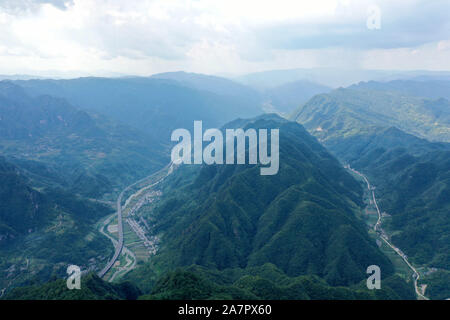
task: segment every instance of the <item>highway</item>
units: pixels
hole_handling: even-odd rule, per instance
[[[117,260],[123,248],[123,234],[122,213],[122,208],[121,203],[123,194],[130,189],[132,185],[124,189],[120,194],[117,200],[117,205],[118,227],[118,241],[116,246],[114,255],[113,256],[107,264],[98,274],[99,277],[103,278],[104,276],[111,268]]]
[[[367,185],[369,192],[371,192],[372,198],[378,214],[378,220],[374,226],[374,230],[386,244],[394,250],[404,261],[413,272],[414,285],[416,293],[418,297],[424,300],[430,300],[421,293],[419,288],[418,283],[420,276],[419,272],[411,264],[408,260],[406,255],[397,247],[390,242],[387,236],[381,227],[382,215],[379,209],[375,196],[374,189],[370,184],[366,176],[363,174],[352,168],[348,164],[347,168],[364,179]]]
[[[133,187],[158,174],[159,174],[165,170],[170,169],[167,175],[156,182],[152,186],[160,182],[172,172],[172,162],[160,170],[144,178],[139,180],[128,186],[124,189],[122,191],[118,196],[116,205],[117,207],[118,229],[118,241],[116,245],[114,254],[107,264],[98,274],[99,278],[103,278],[107,272],[111,269],[119,257],[122,251],[124,243],[123,231],[122,212],[122,198],[125,193]]]

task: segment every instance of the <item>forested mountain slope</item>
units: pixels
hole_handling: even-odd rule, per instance
[[[54,181],[73,192],[93,197],[98,197],[118,191],[121,187],[156,170],[168,161],[167,151],[164,145],[133,129],[75,108],[62,99],[48,96],[31,97],[20,87],[9,82],[0,82],[0,151],[3,155],[16,158],[22,161],[29,160],[27,165],[32,172],[40,164],[53,171]]]
[[[41,285],[34,285],[26,287],[16,288],[9,293],[3,298],[6,300],[125,300],[123,299],[132,300],[137,299],[140,293],[139,289],[134,285],[128,282],[123,282],[116,284],[112,284],[104,281],[94,274],[88,274],[81,278],[81,290],[68,290],[67,288],[66,281],[62,279],[55,280]]]
[[[392,81],[384,82],[371,81],[358,83],[349,87],[351,89],[373,90],[380,91],[388,91],[397,92],[406,95],[421,97],[426,97],[432,99],[437,99],[441,98],[450,99],[450,81],[446,80],[425,80],[421,81],[407,80],[396,80]]]
[[[450,144],[444,143],[432,143],[405,133],[395,128],[388,128],[376,133],[360,137],[356,136],[345,140],[341,143],[336,142],[328,147],[344,161],[349,163],[354,167],[368,174],[373,184],[377,186],[377,193],[379,197],[382,210],[392,215],[392,220],[389,226],[392,230],[402,230],[392,237],[393,242],[399,246],[417,263],[446,269],[450,269],[450,244],[448,236],[450,231]]]
[[[210,127],[217,127],[238,117],[246,117],[258,115],[262,112],[259,101],[252,90],[242,89],[240,85],[224,79],[225,84],[210,85],[212,91],[208,91],[209,87],[198,89],[196,84],[191,81],[153,78],[109,78],[83,78],[67,80],[41,80],[15,81],[30,94],[35,96],[45,94],[65,98],[73,105],[82,109],[94,111],[133,127],[164,143],[170,143],[170,133],[177,128],[191,128],[193,120],[201,120]],[[240,90],[232,89],[237,85]],[[231,82],[233,88],[228,87]]]
[[[433,143],[404,132],[397,128],[403,128],[410,132],[419,132],[424,136],[445,140],[450,129],[448,115],[450,111],[447,100],[431,100],[402,96],[389,92],[340,89],[329,95],[317,96],[297,111],[296,119],[323,142],[326,147],[342,161],[365,173],[376,187],[376,194],[380,201],[382,211],[386,211],[392,218],[385,227],[393,232],[392,241],[403,250],[416,263],[429,266],[448,269],[450,265],[449,247],[450,221],[450,147],[448,143]]]
[[[292,119],[305,125],[305,127],[322,141],[345,138],[355,135],[367,134],[375,132],[380,128],[395,126],[401,130],[430,140],[450,142],[450,102],[442,98],[435,100],[409,96],[394,92],[385,91],[367,90],[337,89],[328,94],[317,95],[302,106],[293,114]]]
[[[355,299],[359,300],[380,299],[388,300],[397,299],[415,299],[415,294],[413,288],[396,275],[385,278],[381,290],[368,290],[364,281],[355,285],[348,287],[339,286],[335,287],[329,285],[322,279],[313,275],[305,275],[294,277],[288,277],[282,271],[272,264],[267,263],[261,266],[244,269],[228,269],[220,271],[198,266],[192,266],[185,268],[180,268],[161,277],[154,286],[151,293],[140,297],[140,299],[233,299],[310,300],[322,300],[327,299],[338,300]]]
[[[64,276],[68,264],[76,264],[84,268],[97,268],[105,263],[113,248],[110,242],[96,231],[93,225],[102,217],[112,212],[111,208],[70,194],[61,189],[43,188],[36,189],[33,185],[32,181],[27,175],[27,171],[0,158],[0,290],[20,284],[25,284],[32,279],[36,278],[42,281],[48,280],[51,275]]]
[[[155,207],[152,217],[155,232],[162,234],[162,248],[153,261],[158,270],[170,270],[180,266],[198,265],[221,270],[228,268],[244,268],[272,263],[289,276],[312,274],[322,278],[330,285],[349,285],[358,283],[365,278],[367,265],[378,264],[386,276],[393,274],[393,267],[368,235],[363,223],[354,214],[361,204],[362,188],[319,143],[298,124],[284,120],[274,115],[267,115],[249,120],[240,120],[227,124],[225,128],[280,128],[280,169],[276,176],[260,176],[259,165],[239,165],[183,166],[168,178],[163,189],[164,199]]]

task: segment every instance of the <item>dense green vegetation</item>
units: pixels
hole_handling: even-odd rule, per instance
[[[0,235],[0,241],[6,238],[16,235],[20,233],[24,234],[31,228],[43,226],[46,221],[46,215],[50,209],[43,196],[43,195],[28,186],[24,178],[17,172],[17,168],[0,157]]]
[[[341,89],[329,95],[315,97],[302,108],[298,109],[297,120],[303,124],[324,143],[326,147],[342,161],[365,173],[375,187],[381,210],[391,215],[382,226],[392,234],[392,241],[405,252],[412,262],[421,265],[446,269],[450,269],[450,221],[448,213],[450,212],[450,145],[446,143],[433,143],[406,133],[390,125],[395,124],[411,132],[421,132],[428,137],[445,138],[450,127],[448,101],[441,98],[435,101],[403,96],[392,92]]]
[[[308,275],[293,277],[288,277],[280,270],[271,264],[264,264],[263,266],[244,269],[226,269],[221,271],[195,266],[180,268],[161,277],[156,283],[151,293],[140,297],[140,299],[253,299],[276,300],[312,300],[331,299],[340,300],[359,299],[415,299],[414,289],[411,284],[407,284],[395,275],[383,280],[382,290],[370,290],[362,283],[349,287],[332,287],[323,280],[316,276]]]
[[[261,176],[257,165],[183,166],[170,176],[164,184],[162,201],[155,205],[151,218],[154,222],[154,232],[162,234],[162,246],[159,254],[153,258],[151,264],[140,267],[129,276],[138,283],[145,283],[144,274],[150,274],[153,282],[162,272],[194,264],[210,269],[249,268],[271,263],[288,276],[313,275],[319,276],[330,286],[347,286],[356,284],[366,277],[366,267],[373,264],[379,265],[386,276],[393,275],[393,266],[368,235],[364,225],[354,214],[361,202],[362,188],[320,144],[299,125],[272,115],[268,115],[247,121],[242,120],[231,123],[225,127],[280,128],[280,170],[276,176]],[[148,284],[142,289],[149,290],[153,284]]]
[[[450,225],[449,215],[450,209],[450,150],[443,152],[434,152],[421,157],[413,157],[404,153],[399,160],[387,163],[385,172],[389,172],[389,176],[383,182],[377,183],[380,187],[381,204],[386,211],[392,214],[392,219],[387,228],[403,231],[392,236],[392,240],[418,263],[443,268],[450,269],[450,243],[449,239]],[[410,162],[398,168],[400,159]],[[367,168],[375,175],[380,168]]]
[[[113,284],[103,281],[92,273],[81,278],[81,290],[71,290],[67,289],[65,280],[61,279],[51,281],[41,285],[33,285],[14,289],[2,299],[9,300],[111,300],[125,299],[132,300],[136,299],[149,300],[196,300],[219,299],[223,300],[234,299],[311,300],[331,299],[342,300],[357,299],[361,300],[384,299],[415,299],[414,290],[411,283],[407,284],[396,276],[391,276],[383,280],[382,290],[369,290],[362,282],[351,287],[332,287],[316,276],[299,276],[294,278],[286,276],[283,272],[270,263],[262,266],[244,269],[227,269],[222,271],[198,266],[179,268],[163,275],[157,280],[150,293],[143,295],[141,290],[129,281]]]
[[[421,282],[427,285],[426,293],[431,299],[442,300],[450,298],[450,271],[446,270],[438,270],[426,276]]]
[[[418,136],[438,141],[450,141],[450,102],[442,98],[435,100],[404,95],[398,92],[356,89],[337,89],[328,94],[317,95],[302,106],[293,114],[292,119],[304,124],[307,129],[322,141],[326,142],[330,140],[377,132],[379,128],[396,127],[401,130]]]
[[[28,97],[23,89],[9,82],[0,82],[0,152],[5,155],[19,159],[30,172],[42,175],[42,171],[49,171],[43,176],[53,175],[51,181],[72,192],[92,197],[100,198],[104,195],[119,191],[124,186],[154,171],[168,162],[164,146],[157,142],[128,127],[121,126],[95,115],[91,115],[73,107],[63,100],[46,96],[35,98]],[[48,169],[42,170],[43,165]]]
[[[362,204],[363,188],[323,146],[300,125],[273,115],[266,115],[248,120],[235,120],[222,128],[280,128],[280,169],[276,176],[260,176],[260,165],[181,166],[160,185],[162,193],[160,201],[150,204],[144,216],[151,225],[151,232],[161,238],[158,254],[127,275],[128,283],[110,284],[91,274],[83,278],[82,291],[67,290],[64,280],[47,280],[64,277],[67,264],[75,264],[94,271],[104,264],[112,251],[111,243],[94,229],[94,224],[112,209],[86,198],[113,200],[122,187],[150,173],[168,162],[170,131],[179,127],[192,128],[192,120],[203,120],[206,126],[214,126],[233,118],[257,113],[261,102],[267,99],[287,110],[300,96],[326,89],[293,83],[261,93],[222,78],[183,73],[166,73],[149,78],[49,80],[18,81],[26,90],[10,82],[0,82],[0,151],[5,158],[0,158],[0,289],[8,287],[6,299],[137,299],[238,299],[415,299],[412,283],[395,275],[394,266],[368,234],[366,225],[358,218]],[[404,251],[413,263],[439,269],[420,279],[427,285],[427,294],[435,300],[448,296],[450,184],[450,146],[446,143],[433,143],[408,134],[403,131],[438,140],[449,141],[449,101],[406,96],[416,84],[395,82],[389,90],[378,84],[370,83],[315,96],[293,115],[340,160],[365,173],[375,186],[381,209],[388,212],[383,228],[392,234],[392,241]],[[368,290],[365,284],[367,265],[380,265],[382,272],[382,290]],[[417,96],[436,98],[437,89],[417,92]],[[126,124],[120,126],[93,110]],[[41,95],[51,94],[61,98]]]
[[[6,300],[119,300],[123,299],[134,300],[140,295],[139,289],[129,282],[124,282],[116,284],[112,284],[104,281],[94,274],[91,273],[82,277],[81,280],[81,289],[77,290],[77,289],[70,290],[67,288],[66,281],[62,279],[54,280],[44,284],[18,288],[14,289],[3,298]]]
[[[393,216],[385,227],[393,231],[402,231],[394,233],[392,241],[417,263],[446,269],[450,268],[450,244],[448,237],[450,230],[450,220],[448,214],[450,210],[450,145],[443,143],[432,143],[405,133],[395,128],[380,129],[375,133],[363,133],[354,136],[331,139],[326,141],[327,147],[343,161],[351,164],[351,166],[366,173],[371,181],[377,188],[376,192],[381,209]]]
[[[20,284],[25,284],[32,279],[36,278],[45,281],[52,275],[63,275],[68,264],[76,264],[86,269],[91,267],[96,268],[102,265],[113,250],[111,243],[94,229],[93,225],[101,217],[111,212],[111,209],[101,204],[83,199],[68,193],[61,189],[35,189],[23,169],[0,158],[0,285],[1,289]]]
[[[62,99],[45,96],[33,98],[27,95],[22,88],[9,82],[0,82],[0,151],[2,155],[0,162],[0,290],[27,283],[33,279],[46,282],[52,275],[62,276],[68,264],[76,264],[85,269],[98,269],[105,263],[113,249],[110,241],[95,230],[94,225],[100,218],[112,212],[111,208],[102,202],[87,200],[91,198],[112,200],[123,186],[157,169],[168,161],[162,145],[134,130],[75,108]]]
[[[30,233],[47,225],[59,216],[64,214],[73,215],[73,218],[80,222],[93,223],[102,216],[110,212],[110,209],[98,203],[85,201],[65,192],[61,189],[42,189],[38,190],[33,187],[31,180],[23,169],[0,158],[0,231],[10,232],[8,236],[3,236],[4,239],[13,237],[17,235]]]

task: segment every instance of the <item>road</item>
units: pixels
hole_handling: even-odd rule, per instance
[[[394,250],[404,261],[413,272],[414,285],[416,293],[418,297],[424,300],[430,300],[421,293],[418,286],[418,282],[420,278],[420,274],[419,273],[414,266],[411,265],[406,256],[401,250],[390,242],[387,236],[381,227],[382,219],[382,215],[379,209],[376,199],[374,189],[370,184],[369,181],[365,175],[352,168],[348,165],[347,168],[364,179],[367,185],[367,187],[372,196],[373,202],[376,208],[378,215],[378,220],[374,226],[374,230],[386,244]]]
[[[136,265],[137,258],[135,254],[125,246],[123,248],[123,252],[131,257],[131,261],[126,255],[126,259],[127,263],[124,267],[117,268],[119,269],[113,274],[109,280],[109,282],[112,282],[119,274],[124,275],[133,269]]]
[[[120,254],[123,248],[123,234],[122,213],[122,208],[121,204],[122,198],[124,193],[130,188],[135,184],[133,184],[124,189],[120,194],[117,200],[117,206],[118,228],[118,241],[116,246],[114,255],[113,256],[107,264],[98,274],[99,277],[103,278],[105,274],[109,271],[116,261]]]
[[[160,182],[172,172],[172,162],[160,170],[144,178],[139,180],[128,186],[124,189],[122,191],[119,195],[116,204],[117,208],[118,228],[118,240],[116,245],[114,254],[107,264],[98,274],[99,277],[103,278],[107,272],[111,269],[119,257],[122,251],[124,243],[123,231],[122,212],[122,198],[125,193],[133,187],[159,174],[165,170],[169,168],[168,174],[153,184],[152,186]]]
[[[112,237],[106,232],[105,233],[104,229],[110,222],[114,217],[114,215],[112,215],[106,219],[100,227],[99,229],[100,233],[101,233],[111,241],[116,248],[117,246],[118,241]],[[129,270],[133,269],[136,264],[137,259],[134,253],[125,246],[123,246],[122,251],[131,256],[133,262],[128,268]],[[122,270],[118,270],[110,277],[109,281],[111,282],[116,277],[119,272],[124,271]]]

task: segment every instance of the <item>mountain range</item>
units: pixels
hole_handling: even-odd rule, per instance
[[[173,295],[167,291],[175,277],[204,277],[202,270],[215,270],[218,280],[228,285],[238,286],[272,286],[272,290],[286,290],[287,296],[289,289],[275,289],[277,281],[267,274],[249,277],[252,269],[264,267],[268,262],[284,281],[284,286],[290,287],[299,282],[310,281],[324,290],[331,290],[338,286],[358,286],[365,278],[367,265],[378,264],[387,278],[394,274],[394,268],[390,261],[380,252],[374,240],[370,238],[362,221],[358,219],[356,214],[361,205],[362,187],[324,148],[299,125],[274,115],[267,115],[252,119],[229,123],[223,128],[278,128],[280,132],[280,170],[276,176],[260,176],[258,165],[192,166],[182,166],[169,177],[161,189],[164,195],[146,219],[156,222],[153,227],[154,232],[161,235],[163,245],[150,264],[132,271],[127,279],[140,285],[144,293],[156,284],[153,294]],[[165,278],[164,273],[180,267],[187,273],[174,274]],[[240,275],[227,280],[227,274],[238,271]],[[310,297],[314,293],[299,289],[303,296]],[[299,298],[299,293],[291,294],[290,298]],[[295,278],[309,274],[312,278]],[[167,281],[163,289],[160,281]],[[348,294],[358,294],[350,290]],[[252,292],[259,292],[255,287]]]
[[[124,185],[162,166],[167,160],[163,144],[128,127],[111,121],[104,117],[75,108],[63,99],[46,96],[31,97],[20,87],[9,82],[0,82],[0,150],[4,156],[17,158],[32,171],[38,166],[47,166],[56,176],[55,182],[76,193],[93,197],[100,197],[105,194],[110,194]]]
[[[379,128],[393,126],[408,133],[431,140],[450,142],[450,102],[444,98],[433,99],[409,96],[393,91],[386,91],[359,89],[345,89],[341,88],[326,94],[317,95],[301,106],[292,114],[292,119],[304,124],[306,128],[312,132],[322,141],[337,139],[363,133],[367,134],[375,131]]]
[[[450,128],[448,100],[439,96],[437,87],[432,95],[427,88],[432,88],[432,84],[424,84],[424,92],[416,91],[416,96],[406,95],[397,88],[414,87],[417,83],[405,82],[382,83],[371,83],[355,86],[351,89],[339,89],[328,95],[318,95],[297,110],[293,117],[301,123],[327,147],[339,160],[364,173],[376,188],[375,192],[380,200],[380,209],[389,215],[383,227],[390,232],[393,243],[399,246],[414,263],[445,274],[450,266],[449,245],[450,223],[448,215],[450,211],[450,146],[447,132]],[[450,286],[448,281],[435,286],[448,289],[439,289],[440,295],[448,295]],[[427,95],[432,98],[418,97]],[[433,284],[437,282],[433,275]]]
[[[450,104],[448,100],[448,82],[442,79],[407,79],[384,82],[369,81],[338,89],[300,78],[306,72],[280,73],[243,76],[237,81],[214,76],[180,72],[165,73],[144,77],[17,80],[0,82],[0,295],[8,299],[395,299],[416,299],[414,280],[381,244],[366,214],[368,206],[366,185],[344,165],[362,172],[371,182],[383,216],[382,228],[388,240],[400,248],[421,273],[420,285],[427,284],[426,295],[433,299],[449,297],[450,171]],[[177,128],[192,128],[194,120],[203,120],[204,126],[225,129],[279,129],[279,173],[271,176],[260,176],[261,164],[193,165],[168,166],[167,176],[158,175],[158,180],[141,180],[170,163],[170,133]],[[113,256],[113,245],[98,229],[110,217],[110,224],[105,232],[114,238],[114,213],[117,197],[125,187],[139,180],[143,182],[125,192],[122,204],[125,217],[135,219],[145,235],[158,241],[154,251],[147,259],[135,258],[132,270],[110,284],[94,274]],[[64,288],[65,267],[70,264],[83,266],[83,291],[69,294]],[[367,269],[372,264],[382,268],[382,290],[369,290],[366,285]],[[139,238],[125,223],[125,245],[128,251]],[[275,113],[261,114],[266,107]],[[119,264],[131,258],[122,256]],[[380,71],[379,76],[392,77]],[[289,120],[280,116],[290,114]]]

